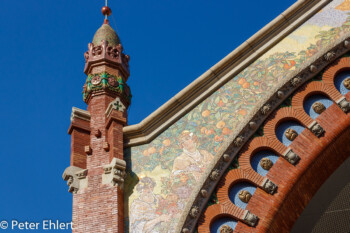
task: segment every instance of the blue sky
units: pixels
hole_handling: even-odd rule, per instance
[[[104,0],[62,0],[58,1],[48,0],[23,1],[0,1],[0,41],[1,45],[0,62],[2,87],[0,93],[2,112],[0,116],[1,127],[0,136],[1,157],[0,168],[0,179],[2,186],[0,193],[0,220],[40,222],[44,219],[71,221],[72,196],[68,193],[66,184],[61,177],[63,171],[69,165],[70,153],[70,137],[67,133],[72,106],[86,109],[81,93],[86,76],[83,72],[84,62],[83,55],[96,30],[101,26],[103,19],[100,10],[104,4]],[[140,1],[122,1],[110,0],[109,4],[113,11],[111,26],[117,29],[126,53],[131,56],[130,64],[131,74],[128,82],[134,95],[129,112],[129,124],[137,123],[155,110],[291,5],[292,1],[262,0],[239,1],[225,0],[158,1],[154,0]],[[0,232],[23,232],[21,231],[5,231],[0,229]]]

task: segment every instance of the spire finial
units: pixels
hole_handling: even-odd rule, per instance
[[[108,0],[105,0],[105,6],[101,8],[103,9],[101,10],[102,14],[105,16],[105,20],[104,22],[105,24],[109,24],[108,17],[109,16],[112,14],[112,10],[108,7]]]

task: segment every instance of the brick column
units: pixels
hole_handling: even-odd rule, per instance
[[[87,111],[74,108],[72,115],[72,124],[69,130],[72,140],[71,166],[66,169],[62,178],[67,181],[69,192],[73,192],[73,233],[98,233],[103,232],[124,233],[123,187],[126,164],[123,158],[123,129],[127,121],[127,108],[130,104],[132,96],[130,89],[126,83],[129,76],[129,56],[123,53],[123,47],[116,32],[109,25],[109,21],[105,20],[103,25],[97,30],[92,42],[88,47],[88,51],[84,54],[85,62],[84,71],[87,77],[83,90],[83,100],[88,104]],[[108,7],[104,7],[102,11],[108,15],[112,12]]]
[[[86,162],[87,173],[86,177],[87,183],[87,187],[78,191],[73,198],[73,222],[74,226],[73,233],[82,233],[91,232],[96,233],[101,232],[124,232],[123,184],[125,165],[123,160],[123,127],[126,123],[126,119],[123,112],[115,110],[112,106],[108,115],[106,110],[114,98],[107,95],[99,95],[93,97],[89,103],[88,110],[91,115],[90,125],[91,133],[89,145],[91,149],[91,153],[87,157],[87,164]]]

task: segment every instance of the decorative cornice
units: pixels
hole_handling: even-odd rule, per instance
[[[148,143],[192,109],[244,69],[254,61],[302,24],[332,0],[300,0],[293,5],[236,49],[215,65],[154,112],[138,124],[128,126],[123,129],[125,141],[125,147],[128,147]]]
[[[71,119],[70,117],[71,122],[76,118],[86,121],[90,121],[91,117],[90,113],[88,111],[84,110],[74,107],[72,108]]]
[[[85,110],[80,109],[75,107],[72,108],[71,119],[71,124],[68,130],[68,134],[71,134],[73,131],[73,129],[80,129],[86,131],[90,133],[91,129],[90,128],[90,122],[91,116],[89,112]]]
[[[292,74],[286,77],[284,83],[277,86],[270,96],[261,105],[256,108],[252,115],[248,116],[246,120],[236,128],[235,132],[224,144],[218,154],[219,155],[212,165],[212,169],[209,169],[203,176],[204,178],[199,183],[204,185],[197,186],[189,200],[177,227],[176,232],[182,232],[182,228],[193,232],[200,216],[193,218],[190,213],[193,206],[199,208],[201,214],[211,195],[223,174],[227,169],[242,147],[254,134],[272,112],[299,87],[307,81],[311,79],[337,58],[343,55],[350,50],[350,32],[334,43],[333,47],[325,48],[316,55],[313,60],[306,63]],[[348,110],[350,105],[345,98],[337,100],[337,104],[345,111]],[[288,150],[285,156],[293,154],[297,156],[291,161],[293,165],[299,158],[292,150]],[[212,172],[219,173],[217,179],[212,179]],[[274,184],[269,183],[269,189],[275,191]],[[333,54],[331,60],[326,56],[329,52]],[[203,196],[201,190],[206,190],[206,197]],[[292,82],[289,80],[296,80],[297,77],[298,82]],[[236,143],[239,138],[239,144]],[[254,125],[253,129],[250,125]],[[264,106],[269,106],[268,109]]]
[[[109,46],[108,41],[103,41],[100,45],[96,45],[89,43],[88,47],[88,51],[84,54],[85,62],[86,62],[85,66],[84,71],[87,74],[91,73],[92,68],[98,66],[106,65],[119,70],[126,82],[130,74],[129,71],[129,59],[131,58],[123,53],[123,48],[121,44],[114,46]]]
[[[122,77],[118,77],[110,74],[106,72],[101,72],[103,73],[95,74],[89,74],[85,83],[83,93],[83,99],[87,104],[89,100],[93,94],[98,94],[96,93],[107,91],[118,95],[127,106],[129,106],[131,102],[132,94],[131,96],[131,91],[129,87],[123,79]]]

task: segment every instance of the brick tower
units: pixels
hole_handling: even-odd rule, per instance
[[[84,71],[87,76],[86,82],[83,88],[83,98],[87,105],[87,111],[72,107],[71,124],[68,131],[71,136],[71,159],[70,166],[63,172],[63,179],[67,181],[69,192],[73,193],[73,233],[102,232],[124,232],[123,199],[123,186],[126,164],[123,158],[123,127],[127,122],[127,109],[130,104],[131,98],[130,90],[126,83],[129,76],[129,56],[125,55],[118,36],[109,24],[108,17],[111,13],[110,7],[104,6],[101,11],[105,16],[104,24],[96,31],[92,42],[88,46],[88,51],[84,54],[85,60],[85,66]]]

